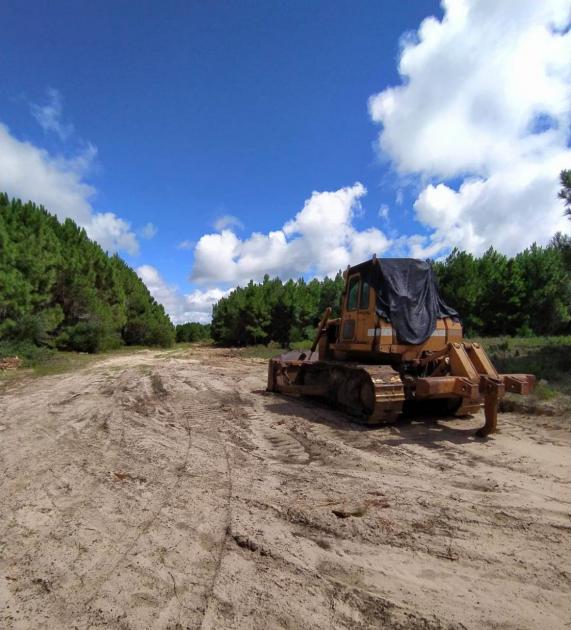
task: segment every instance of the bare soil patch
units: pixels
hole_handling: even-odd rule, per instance
[[[484,418],[415,420],[373,429],[351,424],[343,414],[308,402],[265,393],[266,361],[242,358],[231,352],[199,347],[181,355],[151,352],[117,355],[68,374],[12,380],[0,395],[0,627],[10,629],[49,628],[169,628],[564,628],[570,619],[571,475],[569,456],[571,419],[565,413],[537,416],[514,411],[500,415],[501,433],[483,441],[473,437]]]

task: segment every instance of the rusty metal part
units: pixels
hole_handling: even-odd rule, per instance
[[[310,350],[310,357],[314,353],[316,349],[320,339],[326,328],[327,322],[330,316],[332,311],[331,307],[327,307],[318,326],[316,335],[313,343]]]
[[[476,398],[478,394],[478,385],[468,378],[456,376],[431,376],[423,378],[416,379],[416,398],[446,398],[451,397]]]
[[[483,403],[485,423],[476,434],[482,438],[497,431],[498,402],[508,392],[527,394],[532,390],[536,379],[530,375],[499,375],[480,346],[472,344],[451,343],[448,348],[448,354],[440,353],[433,373],[424,377],[403,376],[389,365],[365,365],[357,363],[337,361],[321,361],[304,352],[293,351],[270,360],[268,375],[268,390],[286,394],[319,397],[361,421],[370,424],[394,422],[402,411],[404,402],[408,400],[420,401],[434,399],[449,400],[448,411],[460,416],[476,413]],[[441,374],[445,371],[449,373],[445,375],[434,376],[434,372]]]
[[[522,395],[529,395],[534,388],[536,380],[535,376],[528,374],[510,374],[506,375],[499,375],[503,380],[506,392]]]
[[[394,422],[402,411],[405,395],[403,383],[399,373],[388,366],[361,366],[361,368],[368,376],[371,382],[373,391],[372,395],[374,399],[374,405],[367,418],[367,423],[372,424]],[[371,387],[367,389],[369,397],[371,395]],[[371,397],[368,408],[370,411],[370,403],[373,402],[373,398]],[[365,399],[365,393],[362,391],[362,398]]]
[[[306,395],[321,398],[361,420],[370,423],[394,421],[401,412],[405,401],[410,401],[409,407],[422,410],[423,401],[442,401],[442,409],[460,416],[475,413],[483,406],[486,424],[478,430],[478,435],[485,436],[497,431],[498,402],[506,392],[527,395],[534,387],[535,377],[523,374],[500,375],[480,344],[463,341],[461,323],[451,318],[438,319],[434,331],[424,342],[416,345],[403,345],[390,321],[377,315],[375,290],[368,285],[367,299],[349,304],[348,288],[356,277],[359,297],[367,281],[362,264],[344,271],[344,288],[339,319],[329,320],[331,309],[326,310],[319,324],[315,339],[309,351],[287,353],[270,361],[268,373],[268,390],[293,395]]]
[[[359,421],[369,424],[387,423],[395,421],[401,412],[405,397],[403,383],[399,374],[389,366],[375,366],[346,363],[334,361],[317,361],[313,362],[300,360],[299,355],[295,360],[286,354],[270,360],[268,383],[268,390],[286,394],[316,396],[349,414]]]
[[[480,390],[484,395],[484,403],[485,425],[476,432],[479,437],[484,437],[497,431],[497,417],[499,400],[505,395],[506,391],[517,394],[528,395],[532,390],[535,384],[535,376],[522,374],[520,375],[499,375],[498,378],[486,377],[481,377],[481,383]]]
[[[488,376],[482,376],[480,382],[480,391],[484,396],[484,406],[485,424],[477,432],[478,437],[484,437],[497,431],[497,421],[498,405],[499,399],[503,397],[505,393],[504,383],[502,379]]]
[[[464,377],[471,382],[473,386],[477,386],[479,395],[484,398],[484,408],[485,424],[477,432],[478,437],[484,437],[497,431],[497,416],[499,399],[503,397],[505,393],[504,381],[498,374],[482,347],[478,344],[451,343],[449,347],[450,357],[450,370],[452,375]],[[478,397],[473,395],[468,398],[472,401],[476,401]]]

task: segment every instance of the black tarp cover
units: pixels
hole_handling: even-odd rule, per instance
[[[377,299],[377,314],[391,323],[395,329],[400,342],[410,344],[421,344],[436,330],[436,319],[448,317],[458,320],[458,313],[444,303],[439,294],[431,262],[407,258],[383,258],[370,261],[359,266],[361,272],[376,291]]]

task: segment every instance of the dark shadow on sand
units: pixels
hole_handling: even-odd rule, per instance
[[[333,429],[342,439],[345,434],[349,440],[359,433],[367,433],[375,445],[400,446],[411,444],[420,445],[429,448],[444,448],[449,444],[464,444],[472,442],[486,442],[488,438],[476,437],[476,428],[471,421],[471,417],[466,418],[466,423],[470,422],[470,426],[465,428],[451,427],[447,422],[461,419],[429,413],[412,415],[404,414],[394,424],[382,425],[369,425],[361,424],[349,415],[328,406],[320,400],[293,397],[257,390],[256,394],[275,399],[267,405],[268,410],[281,415],[301,417],[313,423],[325,425]]]

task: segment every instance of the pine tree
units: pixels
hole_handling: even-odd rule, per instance
[[[174,341],[174,328],[161,306],[157,304],[135,272],[116,256],[110,257],[95,243],[90,240],[84,230],[68,219],[61,223],[44,209],[33,204],[9,199],[7,195],[0,193],[0,340],[28,341],[38,345],[52,345],[61,349],[95,352],[119,346],[124,343],[143,343],[149,345],[171,345]]]

